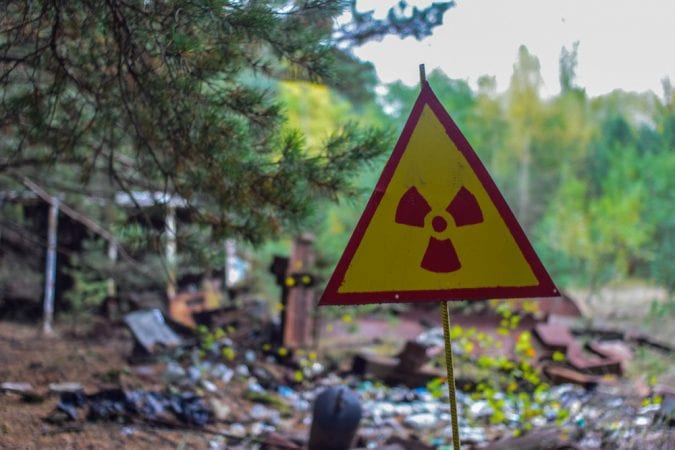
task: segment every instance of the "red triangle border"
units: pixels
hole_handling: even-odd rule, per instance
[[[506,298],[558,297],[560,293],[537,255],[519,223],[481,161],[467,140],[431,89],[429,83],[425,81],[397,143],[381,174],[372,194],[320,299],[319,305],[352,305],[378,303],[410,303],[438,301],[467,300],[480,300]],[[350,263],[374,215],[416,127],[425,105],[430,107],[450,137],[476,174],[505,223],[530,266],[539,283],[538,285],[522,287],[504,286],[439,290],[425,290],[339,293],[338,289],[343,280]]]

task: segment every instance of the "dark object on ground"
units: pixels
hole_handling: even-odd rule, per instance
[[[211,413],[201,398],[192,393],[173,394],[139,390],[126,392],[120,389],[106,389],[91,395],[86,395],[82,392],[63,392],[57,407],[57,411],[64,413],[69,420],[78,420],[79,416],[78,409],[86,406],[90,407],[86,418],[91,421],[122,421],[126,422],[138,419],[152,422],[166,420],[170,413],[182,423],[192,426],[202,427],[211,421]]]
[[[203,403],[201,398],[192,393],[184,393],[177,395],[171,395],[169,399],[172,411],[178,419],[187,424],[197,426],[204,426],[211,420],[211,413]]]
[[[101,391],[86,398],[86,402],[89,406],[88,420],[95,421],[112,421],[120,419],[124,419],[127,414],[127,395],[120,389],[110,389]]]
[[[77,409],[85,405],[87,401],[86,397],[83,391],[77,391],[75,392],[63,392],[57,406],[57,410],[65,413],[69,420],[78,420],[79,416]]]
[[[358,395],[344,386],[330,387],[319,394],[314,402],[313,417],[308,446],[309,450],[345,450],[351,448],[362,415],[362,411]]]

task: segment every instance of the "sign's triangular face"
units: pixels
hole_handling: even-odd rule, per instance
[[[425,82],[397,144],[383,171],[371,197],[321,298],[321,305],[458,300],[558,296],[558,291],[500,192],[466,139]]]

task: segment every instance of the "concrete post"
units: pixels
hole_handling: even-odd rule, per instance
[[[176,234],[176,214],[175,207],[171,205],[167,205],[167,211],[165,219],[166,245],[165,250],[168,274],[167,287],[167,297],[170,299],[176,295],[176,255],[177,251]]]
[[[45,275],[45,285],[43,307],[43,332],[46,334],[53,334],[54,297],[56,270],[56,254],[58,225],[59,199],[52,196],[49,210],[48,223],[48,242]]]

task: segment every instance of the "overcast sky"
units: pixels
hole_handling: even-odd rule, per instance
[[[374,63],[381,81],[385,83],[400,80],[412,85],[418,82],[418,64],[425,63],[428,73],[438,66],[452,78],[466,79],[474,86],[479,76],[486,74],[497,76],[498,91],[507,88],[519,45],[524,44],[540,61],[544,82],[543,95],[554,95],[559,92],[558,63],[561,48],[565,46],[570,49],[575,41],[579,41],[577,76],[577,84],[585,88],[591,96],[601,95],[617,88],[639,92],[651,89],[660,96],[662,92],[661,80],[667,76],[675,84],[675,0],[456,0],[456,6],[445,13],[443,26],[437,28],[432,36],[420,42],[412,38],[402,40],[395,37],[368,44],[356,50],[358,56]],[[360,10],[374,9],[383,15],[392,2],[379,0],[359,0]],[[410,4],[429,5],[428,1],[409,1]]]

